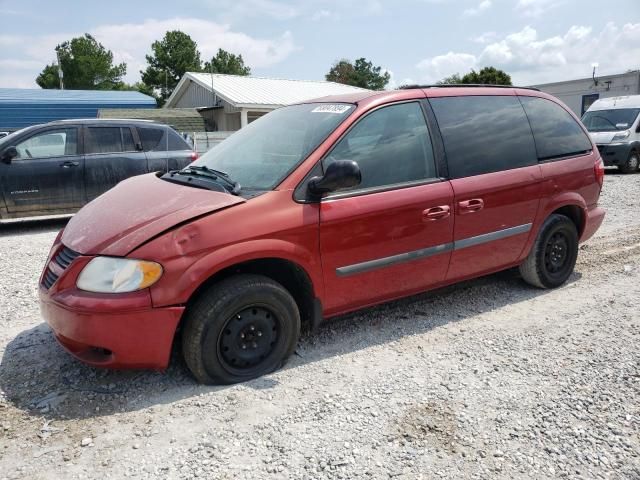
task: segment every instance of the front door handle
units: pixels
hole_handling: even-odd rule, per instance
[[[475,198],[477,199],[472,199],[458,202],[458,210],[460,214],[472,213],[483,209],[484,205],[484,201],[479,198]]]
[[[59,164],[62,168],[68,168],[80,166],[78,161],[65,161]]]
[[[450,206],[446,205],[438,206],[429,208],[423,211],[423,218],[428,221],[436,220],[449,217],[450,215]]]

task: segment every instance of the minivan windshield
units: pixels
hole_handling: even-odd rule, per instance
[[[608,131],[625,130],[631,127],[640,112],[640,108],[625,108],[623,109],[597,110],[591,111],[587,111],[582,118],[582,122],[590,132],[601,132]]]
[[[314,103],[289,106],[277,109],[249,124],[216,146],[191,165],[196,166],[204,166],[226,173],[230,179],[240,184],[243,190],[268,190],[275,187],[323,141],[356,108],[349,104]]]

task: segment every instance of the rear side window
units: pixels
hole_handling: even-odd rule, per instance
[[[145,151],[167,151],[190,150],[191,148],[181,136],[174,130],[168,127],[165,128],[139,127],[138,130],[143,147]],[[168,137],[164,135],[168,133]]]
[[[446,97],[430,99],[443,139],[451,178],[459,178],[534,165],[537,163],[535,144],[527,118],[517,97],[513,96],[465,96],[461,97]]]
[[[539,160],[545,160],[583,153],[591,150],[592,146],[589,139],[575,119],[564,109],[554,102],[543,98],[522,96],[521,100],[531,125],[535,140]]]
[[[135,151],[135,147],[131,131],[129,127],[88,127],[86,130],[86,153],[91,154],[114,153]]]
[[[385,107],[371,113],[356,124],[336,146],[324,161],[324,167],[335,160],[352,160],[358,163],[362,176],[362,182],[355,189],[370,188],[428,179],[436,177],[433,152],[430,137],[421,107],[418,103],[413,102]]]
[[[144,151],[153,151],[158,149],[158,146],[164,135],[164,131],[160,129],[154,128],[140,128],[139,126],[138,131],[143,147]]]

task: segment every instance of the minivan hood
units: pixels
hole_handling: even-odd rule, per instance
[[[154,174],[147,174],[127,179],[83,207],[70,221],[63,232],[62,243],[69,248],[81,254],[124,256],[151,238],[184,221],[247,201],[241,197],[225,193],[179,185],[162,180]]]
[[[613,137],[622,131],[606,131],[604,132],[590,132],[591,137],[596,144],[607,144],[612,142]]]

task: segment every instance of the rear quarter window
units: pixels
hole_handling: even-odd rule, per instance
[[[563,108],[554,102],[543,98],[522,96],[521,100],[533,131],[538,157],[542,161],[584,153],[592,149],[592,145],[590,140],[576,120]]]
[[[537,163],[535,144],[527,118],[517,96],[461,96],[434,98],[430,100],[443,140],[451,178],[459,178],[534,165]]]
[[[190,150],[191,148],[181,136],[173,129],[168,127],[164,128],[138,127],[140,137],[144,151],[169,151]]]

